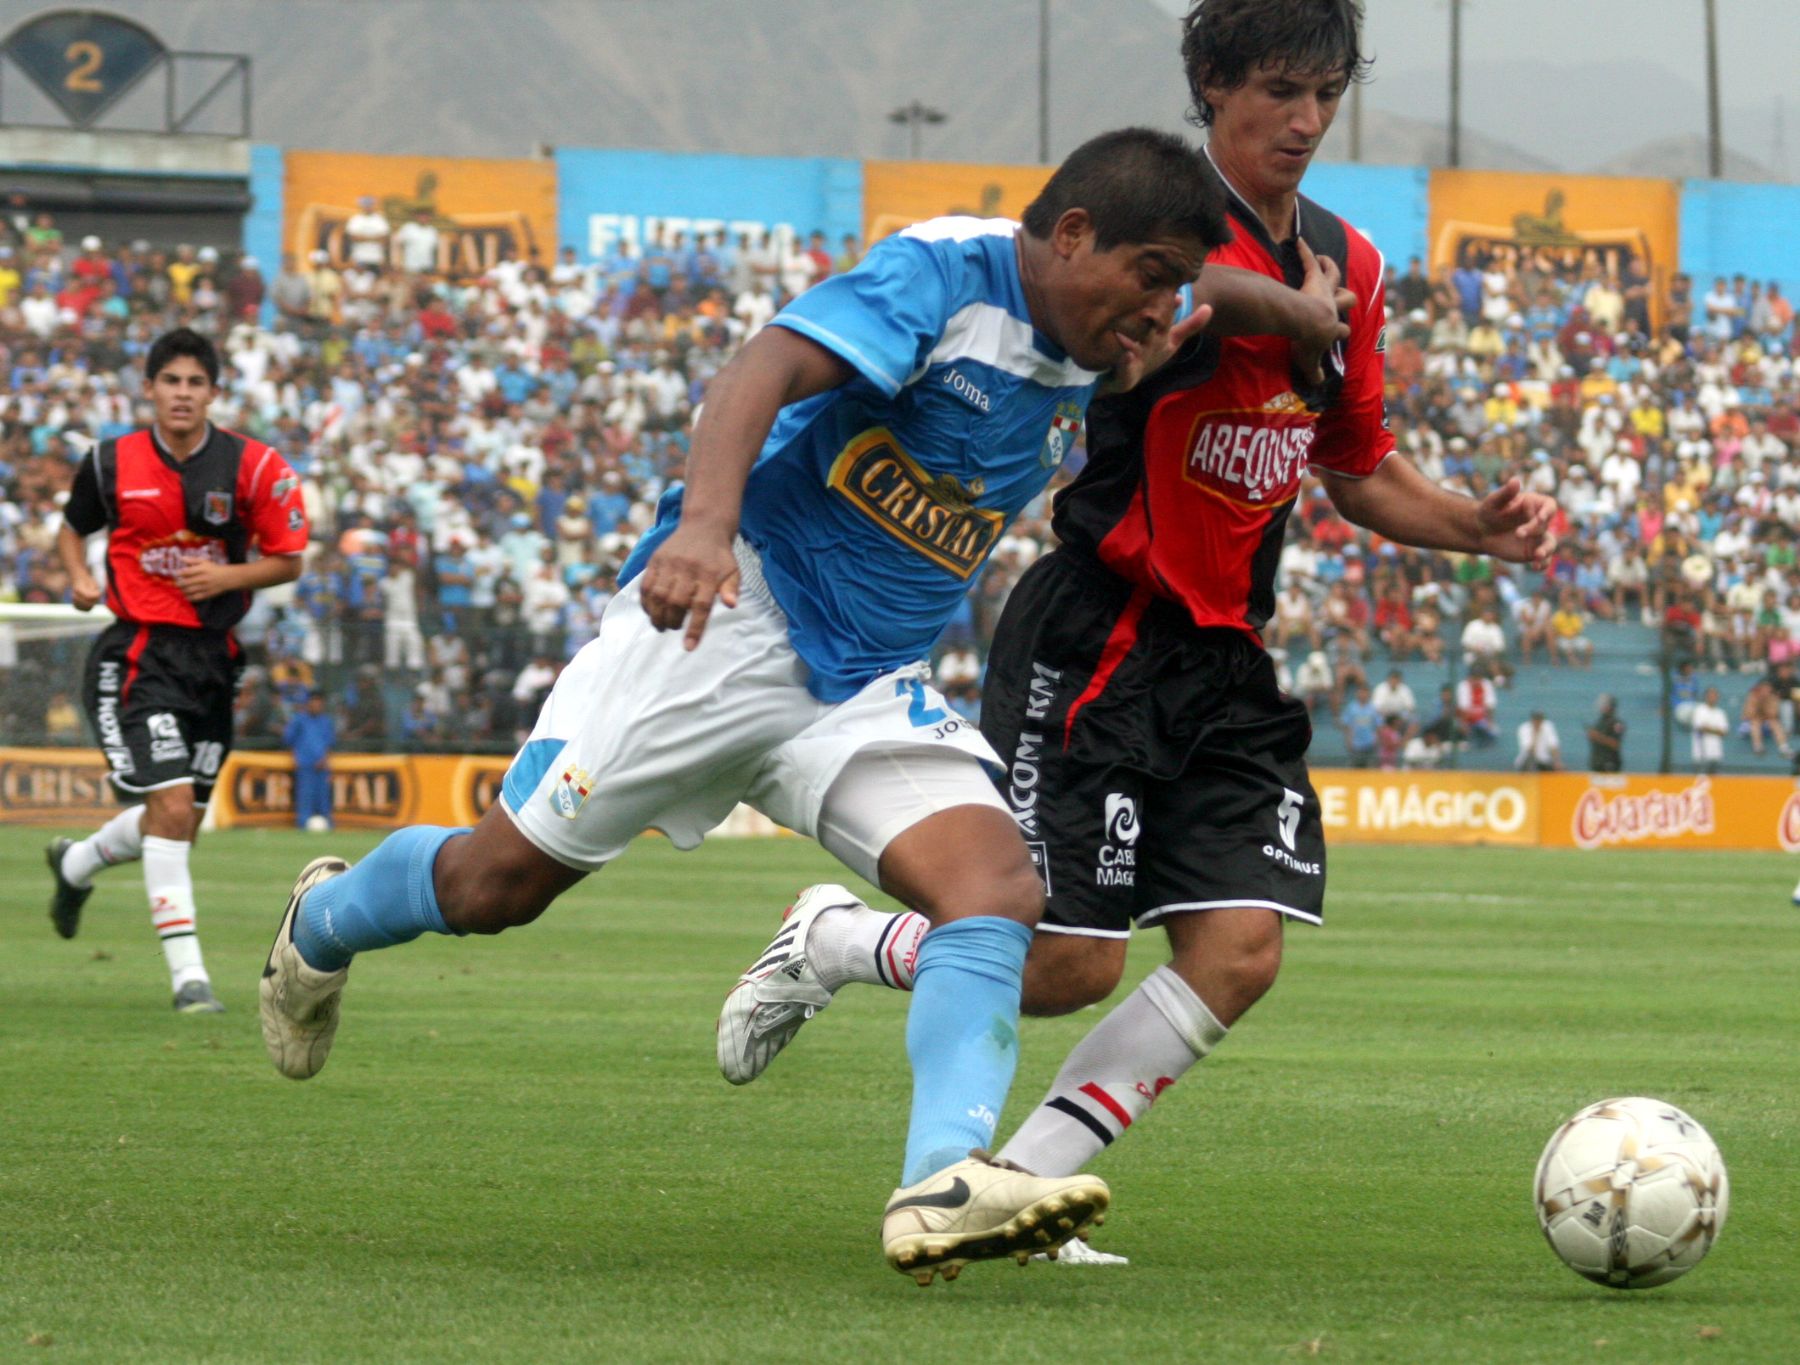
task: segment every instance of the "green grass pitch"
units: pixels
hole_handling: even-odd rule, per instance
[[[719,999],[802,883],[840,876],[824,853],[798,841],[720,841],[687,856],[651,839],[528,928],[489,941],[426,941],[358,961],[331,1065],[305,1085],[282,1080],[264,1059],[253,986],[294,870],[326,847],[359,856],[373,838],[250,832],[209,836],[195,855],[203,941],[226,1016],[174,1017],[135,867],[108,874],[73,943],[51,935],[40,830],[0,830],[0,1361],[1051,1361],[1777,1361],[1800,1357],[1800,912],[1788,903],[1797,862],[1783,857],[1347,848],[1335,852],[1327,930],[1293,929],[1283,979],[1226,1044],[1094,1167],[1112,1182],[1116,1208],[1095,1244],[1133,1258],[1128,1269],[982,1264],[926,1293],[884,1266],[875,1231],[897,1171],[908,1097],[900,1000],[871,988],[847,992],[754,1087],[732,1090],[714,1071],[711,1026]],[[1539,1150],[1558,1121],[1589,1101],[1621,1093],[1651,1093],[1688,1107],[1720,1141],[1734,1181],[1731,1218],[1709,1261],[1672,1287],[1629,1295],[1589,1285],[1558,1264],[1536,1229],[1528,1189]],[[1028,1024],[1007,1126],[1019,1120],[1096,1013]],[[1127,986],[1160,959],[1154,934],[1135,947]]]

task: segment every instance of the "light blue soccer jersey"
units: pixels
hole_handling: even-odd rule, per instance
[[[854,270],[828,279],[797,298],[772,320],[828,348],[857,371],[848,384],[782,410],[748,479],[739,530],[759,552],[770,589],[787,616],[792,645],[811,671],[808,690],[825,702],[848,699],[875,677],[925,657],[1008,522],[1040,492],[1073,445],[1099,375],[1078,366],[1030,323],[1017,266],[1014,221],[950,217],[923,222],[877,244]],[[632,578],[679,520],[680,490],[665,495],[655,528],[641,541],[621,577]]]

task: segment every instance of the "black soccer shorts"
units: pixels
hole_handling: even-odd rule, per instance
[[[981,727],[1005,766],[998,785],[1019,824],[1047,889],[1044,931],[1118,938],[1173,913],[1241,906],[1262,907],[1305,922],[1322,923],[1326,855],[1320,807],[1304,763],[1312,727],[1303,703],[1280,692],[1271,659],[1251,635],[1231,629],[1197,629],[1177,604],[1148,595],[1066,550],[1047,555],[1025,574],[1008,602],[990,654]]]
[[[195,803],[206,804],[233,742],[233,701],[242,666],[242,654],[232,637],[221,632],[118,621],[101,633],[87,659],[83,691],[84,707],[106,760],[111,780],[121,796],[132,797],[185,782],[193,782]]]

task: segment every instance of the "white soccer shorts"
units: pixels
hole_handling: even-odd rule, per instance
[[[636,580],[607,604],[598,634],[564,670],[503,783],[503,803],[524,836],[557,861],[586,872],[600,869],[648,827],[663,831],[679,849],[692,849],[742,800],[778,823],[816,839],[855,872],[875,883],[880,853],[895,836],[931,815],[964,804],[1006,809],[982,764],[1000,765],[976,726],[958,716],[927,682],[922,664],[884,675],[841,704],[822,703],[805,689],[806,668],[789,643],[786,618],[767,590],[755,552],[741,542],[739,606],[715,608],[698,648],[688,653],[681,630],[655,631],[642,607]]]

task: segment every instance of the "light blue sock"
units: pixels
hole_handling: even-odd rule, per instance
[[[347,965],[355,953],[411,941],[426,932],[451,933],[440,912],[433,883],[433,867],[439,851],[450,838],[471,832],[466,828],[419,826],[396,831],[349,871],[310,890],[302,902],[294,927],[294,941],[304,961],[318,971],[334,971]]]
[[[907,1031],[907,1050],[913,1067],[914,1089],[902,1184],[907,1187],[964,1158],[971,1149],[990,1146],[1015,1071],[1022,971],[1033,932],[1023,924],[997,917],[971,917],[935,927],[925,935],[918,951]]]

